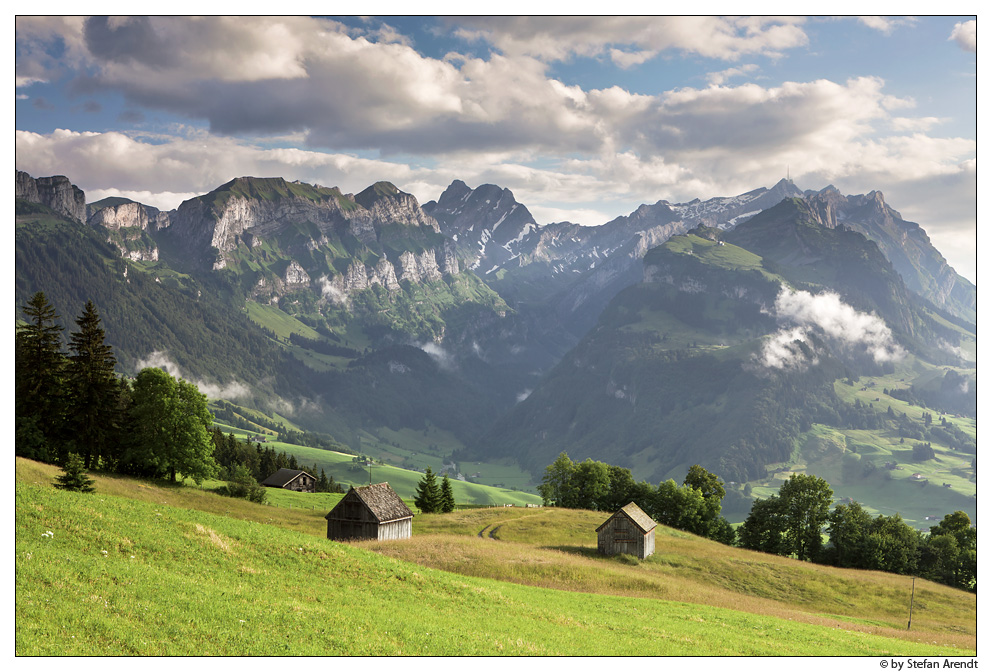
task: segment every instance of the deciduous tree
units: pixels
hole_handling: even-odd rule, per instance
[[[206,398],[195,385],[184,380],[177,380],[161,369],[147,368],[140,372],[134,382],[133,403],[131,411],[134,429],[129,454],[130,461],[147,466],[175,481],[178,473],[199,483],[215,474],[217,467],[213,457],[213,444],[209,432],[213,419],[207,407]]]

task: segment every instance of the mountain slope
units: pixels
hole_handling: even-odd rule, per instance
[[[578,461],[589,457],[630,468],[652,481],[682,476],[690,465],[698,462],[728,481],[741,482],[765,477],[767,465],[789,461],[799,437],[817,424],[865,428],[877,415],[843,403],[834,390],[835,380],[890,372],[903,359],[968,366],[950,351],[974,336],[944,320],[907,288],[873,241],[845,227],[825,227],[803,199],[793,197],[726,232],[702,227],[651,250],[644,258],[644,282],[620,292],[603,313],[597,325],[487,437],[484,448],[496,455],[511,455],[537,474],[562,450]]]

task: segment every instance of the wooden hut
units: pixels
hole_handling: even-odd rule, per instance
[[[412,522],[413,514],[387,482],[350,489],[338,504],[324,517],[327,521],[327,538],[335,540],[360,539],[371,539],[386,540],[411,538],[412,534]]]
[[[311,475],[305,471],[282,468],[260,483],[262,486],[286,489],[301,492],[307,492],[311,493],[315,492],[316,479]]]
[[[598,536],[598,549],[601,554],[608,555],[627,554],[644,559],[655,552],[655,521],[632,502],[615,513],[596,529]]]

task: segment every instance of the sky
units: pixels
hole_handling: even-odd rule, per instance
[[[15,166],[37,177],[64,174],[92,200],[120,195],[167,211],[238,176],[281,177],[357,192],[379,180],[388,180],[423,203],[436,199],[453,180],[509,188],[541,224],[564,220],[595,226],[659,200],[677,202],[733,195],[774,184],[788,174],[801,190],[834,186],[847,195],[878,191],[906,220],[919,222],[956,271],[975,282],[977,267],[977,56],[975,16],[867,17],[425,17],[139,17],[23,16],[15,18]]]

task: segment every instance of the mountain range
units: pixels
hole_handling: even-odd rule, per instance
[[[788,460],[801,436],[815,426],[851,424],[849,407],[835,388],[838,381],[915,370],[902,387],[967,415],[975,397],[976,287],[950,267],[919,225],[905,220],[876,192],[844,196],[833,187],[803,191],[787,180],[737,196],[679,203],[661,200],[595,227],[563,222],[539,224],[507,188],[454,181],[436,200],[424,204],[387,182],[376,183],[357,194],[278,178],[239,177],[168,212],[118,197],[92,203],[64,176],[35,178],[17,171],[15,305],[41,290],[66,317],[93,299],[125,374],[149,364],[172,367],[212,395],[283,417],[359,449],[396,442],[397,433],[443,431],[450,439],[444,459],[514,462],[536,478],[561,450],[627,467],[654,482],[698,461],[730,481],[755,480],[768,465]]]

